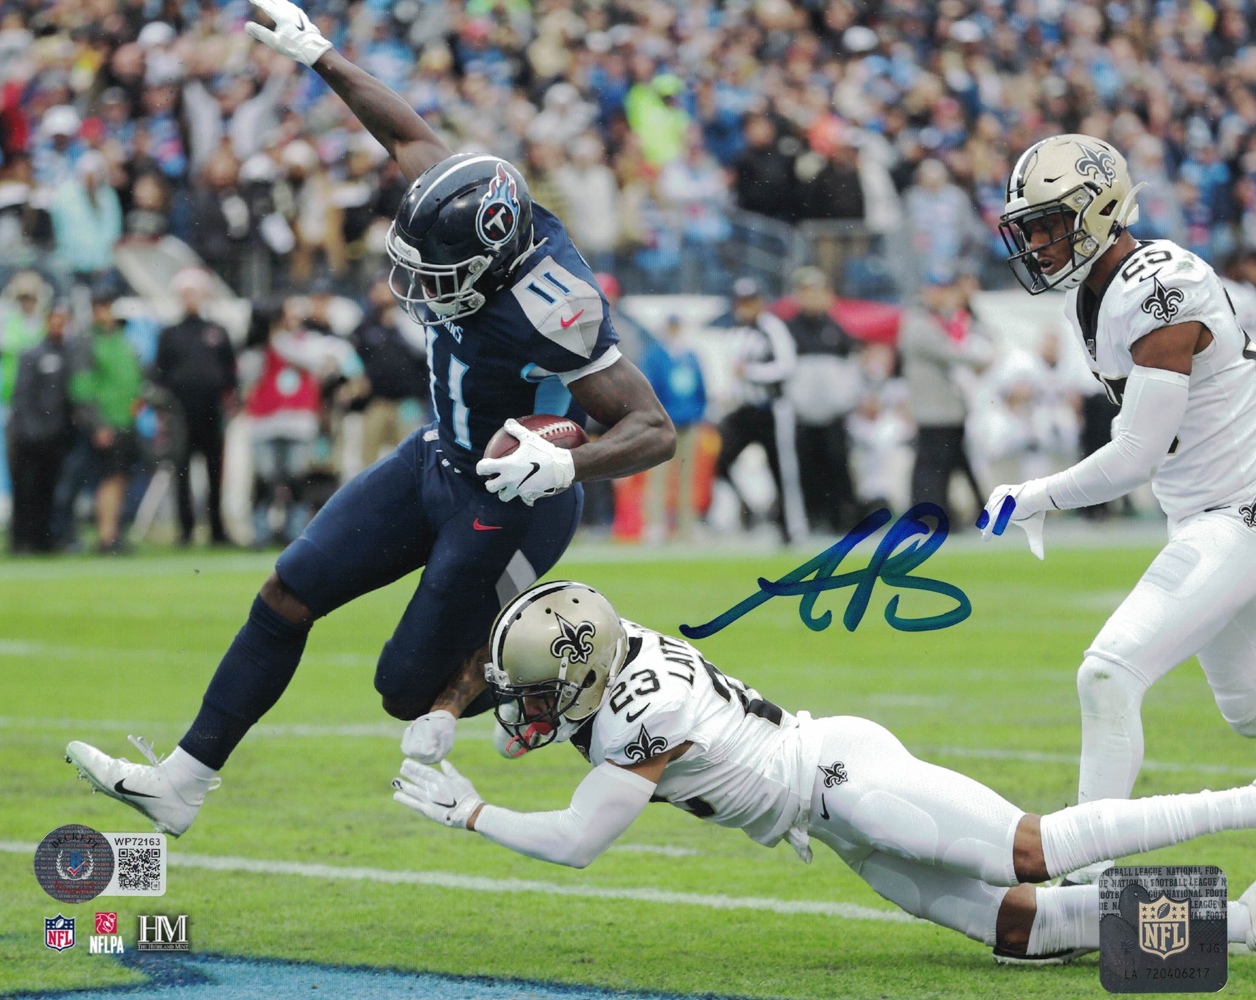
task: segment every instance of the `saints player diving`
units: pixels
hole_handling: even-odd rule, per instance
[[[251,36],[316,71],[390,154],[411,182],[387,238],[393,291],[401,307],[425,327],[435,423],[414,433],[392,453],[344,485],[281,556],[209,685],[195,720],[171,756],[159,762],[146,742],[131,738],[152,764],[134,764],[76,740],[67,746],[66,757],[95,788],[140,810],[163,832],[177,836],[187,830],[233,749],[282,694],[297,669],[313,622],[358,597],[425,566],[418,589],[378,660],[374,684],[389,715],[413,721],[401,743],[404,753],[438,761],[453,743],[456,717],[490,709],[482,667],[488,631],[501,605],[544,574],[563,554],[580,520],[583,481],[627,476],[671,457],[676,433],[645,377],[619,352],[606,299],[559,219],[531,200],[524,179],[512,165],[491,155],[455,155],[405,101],[334,50],[302,10],[287,0],[251,0],[275,25],[248,24]],[[586,413],[609,429],[600,439],[567,452],[510,418],[534,412],[564,415],[583,424]],[[505,458],[482,459],[487,442],[503,424],[520,445]]]
[[[1028,533],[1031,549],[1041,559],[1045,511],[1083,507],[1118,498],[1148,480],[1169,521],[1169,542],[1086,651],[1077,678],[1083,726],[1078,801],[1129,797],[1142,763],[1144,745],[1140,714],[1143,697],[1153,683],[1191,655],[1197,655],[1223,718],[1242,736],[1256,736],[1256,348],[1240,324],[1229,296],[1213,269],[1197,256],[1168,240],[1136,241],[1127,230],[1139,215],[1124,158],[1108,143],[1085,135],[1060,135],[1036,143],[1019,158],[1008,182],[1002,228],[1014,274],[1031,294],[1066,288],[1065,311],[1085,350],[1092,371],[1121,409],[1109,444],[1057,475],[994,489],[978,522],[985,536],[1002,533],[1008,518]],[[1103,865],[1070,876],[1072,881],[1092,881]]]
[[[975,780],[914,758],[892,734],[875,722],[850,716],[812,720],[807,713],[790,714],[716,668],[693,645],[620,619],[605,597],[583,584],[559,581],[536,585],[505,604],[493,627],[486,670],[501,725],[535,748],[569,739],[594,766],[563,810],[521,813],[486,803],[446,760],[439,770],[407,759],[393,784],[395,800],[449,827],[468,829],[529,857],[577,867],[587,866],[633,823],[651,801],[666,801],[713,823],[743,829],[753,840],[770,848],[784,838],[810,863],[810,836],[829,846],[880,894],[906,910],[1014,956],[1045,955],[1099,947],[1098,886],[1042,887],[1026,886],[1104,858],[1152,850],[1220,830],[1256,828],[1256,786],[1132,800],[1097,800],[1041,816],[1025,813]],[[1242,903],[1230,903],[1229,940],[1254,945],[1249,908]]]

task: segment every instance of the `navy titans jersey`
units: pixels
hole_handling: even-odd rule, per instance
[[[426,328],[432,402],[439,421],[441,450],[459,471],[484,484],[473,470],[492,435],[509,419],[540,412],[568,416],[583,425],[586,419],[566,388],[567,382],[610,366],[620,357],[607,303],[589,267],[574,246],[561,222],[550,212],[533,203],[534,239],[540,245],[520,264],[515,283],[492,295],[477,312],[450,322],[430,322]]]

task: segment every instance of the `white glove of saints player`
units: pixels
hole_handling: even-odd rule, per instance
[[[975,524],[982,530],[983,541],[988,541],[992,535],[1002,535],[1009,521],[1026,532],[1031,552],[1040,560],[1044,559],[1043,531],[1046,511],[1053,506],[1045,488],[1041,486],[1041,479],[1017,485],[1000,485],[993,490]]]
[[[309,19],[303,10],[288,0],[249,0],[252,4],[275,22],[275,29],[269,29],[256,22],[247,22],[244,29],[249,35],[281,53],[307,66],[312,66],[332,45]]]
[[[449,761],[442,761],[439,770],[407,759],[401,765],[401,777],[393,779],[394,800],[433,820],[452,828],[465,829],[470,816],[483,801],[469,780],[463,777]]]
[[[508,419],[503,428],[520,443],[515,451],[502,458],[480,460],[476,467],[477,474],[487,477],[486,488],[505,503],[517,497],[530,507],[537,499],[557,494],[569,488],[575,480],[574,462],[570,451],[556,446],[512,419]]]
[[[410,723],[402,737],[401,748],[404,754],[415,759],[424,764],[433,764],[443,759],[453,747],[455,736],[456,718],[447,710],[438,710],[422,716]]]

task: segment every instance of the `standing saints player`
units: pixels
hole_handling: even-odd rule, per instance
[[[559,580],[537,585],[505,604],[492,629],[486,671],[501,725],[534,749],[554,740],[570,740],[593,766],[564,810],[520,813],[485,802],[448,761],[439,770],[408,759],[393,784],[397,801],[446,826],[470,830],[528,857],[576,867],[587,866],[625,832],[651,801],[666,801],[710,822],[740,829],[769,848],[785,838],[809,864],[811,837],[829,846],[877,892],[910,913],[965,934],[1008,957],[1055,955],[1099,947],[1099,887],[1092,885],[1040,887],[1029,885],[1108,857],[1152,850],[1219,830],[1256,828],[1256,785],[1215,792],[1092,801],[1042,816],[1025,813],[990,789],[961,774],[918,760],[886,729],[864,718],[792,715],[719,670],[690,644],[620,619],[605,597],[585,585]],[[1229,906],[1229,940],[1252,945],[1250,910],[1242,901]]]
[[[1138,241],[1126,230],[1139,217],[1124,158],[1109,143],[1084,135],[1061,135],[1038,142],[1019,158],[1008,182],[1002,228],[1014,274],[1031,294],[1066,288],[1065,311],[1086,352],[1091,370],[1121,408],[1110,443],[1058,475],[994,489],[978,521],[984,535],[1001,534],[1009,519],[1027,532],[1031,548],[1041,560],[1044,512],[1112,501],[1148,481],[1168,518],[1169,542],[1086,651],[1077,682],[1083,722],[1079,802],[1128,797],[1141,766],[1144,746],[1140,709],[1145,693],[1154,682],[1192,655],[1197,655],[1223,718],[1242,736],[1256,736],[1256,353],[1217,274],[1199,257],[1168,240]],[[1071,881],[1092,881],[1103,865],[1073,875]]]

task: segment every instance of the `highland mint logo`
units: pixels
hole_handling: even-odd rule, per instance
[[[171,918],[163,915],[151,916],[138,916],[139,923],[137,951],[188,951],[187,930],[187,915],[180,915],[171,922]]]

